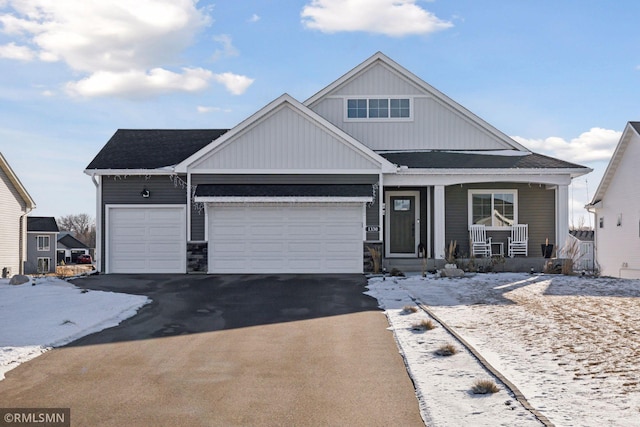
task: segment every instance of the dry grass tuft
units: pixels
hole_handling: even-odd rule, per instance
[[[405,305],[403,308],[403,313],[415,313],[418,311],[418,307],[416,306]]]
[[[448,343],[448,344],[443,345],[436,350],[434,354],[441,356],[451,356],[457,353],[458,351],[456,347],[452,344]]]
[[[412,324],[412,330],[420,331],[431,330],[436,328],[436,326],[432,320],[430,319],[424,319],[419,322]]]
[[[474,394],[491,394],[495,393],[499,391],[499,387],[495,383],[494,381],[490,380],[477,380],[474,384],[471,389]]]

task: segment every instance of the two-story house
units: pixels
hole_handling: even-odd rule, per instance
[[[56,270],[57,238],[59,231],[55,217],[43,217],[29,216],[27,219],[27,259],[25,265],[25,274],[45,274],[57,271]]]

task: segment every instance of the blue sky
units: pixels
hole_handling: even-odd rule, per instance
[[[301,0],[223,1],[161,0],[0,0],[0,149],[37,203],[35,215],[50,216],[85,213],[95,216],[95,189],[83,170],[117,128],[230,128],[285,92],[303,101],[379,50],[531,150],[592,167],[595,172],[574,181],[570,194],[572,198],[570,223],[578,223],[585,204],[594,193],[626,122],[640,119],[640,55],[636,54],[640,34],[637,29],[640,1],[537,1]]]

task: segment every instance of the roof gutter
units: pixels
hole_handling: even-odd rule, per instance
[[[168,167],[163,169],[85,169],[84,173],[92,177],[96,175],[100,176],[109,175],[133,176],[160,175],[171,175],[175,174],[174,167]]]
[[[523,168],[506,168],[502,169],[486,168],[471,168],[467,169],[461,168],[409,168],[405,166],[400,166],[396,169],[398,174],[407,175],[511,175],[515,173],[519,174],[536,175],[551,175],[568,174],[573,178],[588,174],[594,170],[590,168],[571,168],[545,169]]]

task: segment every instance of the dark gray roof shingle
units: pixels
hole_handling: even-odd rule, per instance
[[[87,245],[83,243],[73,236],[69,234],[67,234],[58,238],[58,243],[60,243],[66,247],[70,249],[88,249]]]
[[[354,184],[336,185],[314,184],[278,185],[266,184],[234,184],[214,185],[206,184],[197,186],[195,194],[196,197],[309,197],[372,197],[373,193],[372,185],[368,184]]]
[[[186,130],[164,129],[119,129],[115,133],[87,167],[87,169],[155,169],[175,165],[184,160],[227,132],[227,129],[204,129]]]
[[[60,232],[56,221],[54,217],[37,217],[27,216],[27,231],[32,232],[50,232],[48,233],[56,232]]]
[[[570,230],[570,234],[575,237],[579,240],[584,241],[594,241],[594,231],[592,230]]]
[[[437,169],[441,168],[482,169],[489,168],[508,169],[515,168],[519,169],[526,168],[534,169],[539,168],[585,168],[585,167],[543,155],[534,153],[523,155],[504,155],[461,153],[445,151],[407,152],[378,153],[391,162],[399,166],[407,166],[411,168],[420,168]]]

